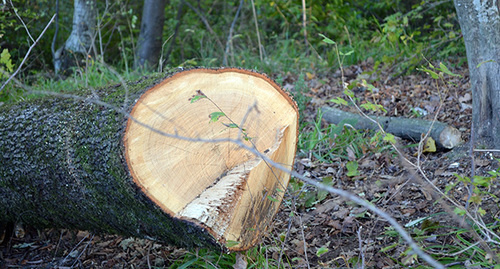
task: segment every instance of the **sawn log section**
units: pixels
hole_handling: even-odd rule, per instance
[[[179,139],[166,136],[161,132],[196,139],[237,139],[240,131],[232,122],[242,128],[249,139],[243,141],[279,163],[292,168],[296,149],[298,121],[298,112],[295,102],[268,77],[254,72],[238,69],[194,69],[177,73],[167,77],[146,78],[126,86],[118,85],[98,90],[83,90],[77,93],[82,99],[52,96],[0,107],[0,222],[10,221],[27,223],[39,227],[61,227],[152,238],[184,247],[211,246],[232,250],[245,250],[257,243],[264,235],[280,205],[289,180],[289,175],[274,168],[260,158],[230,142],[207,143]],[[211,123],[209,115],[215,112],[225,113],[216,121]],[[192,103],[189,99],[201,92],[207,96]],[[95,100],[106,103],[112,107],[96,104]]]

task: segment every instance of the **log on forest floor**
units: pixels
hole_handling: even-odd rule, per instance
[[[237,140],[274,161],[292,169],[295,155],[298,131],[298,111],[295,102],[276,84],[266,76],[246,70],[229,68],[225,69],[195,69],[176,73],[166,78],[158,77],[93,91],[83,90],[78,93],[80,99],[51,96],[0,107],[0,222],[21,222],[39,227],[60,227],[152,238],[184,247],[209,246],[238,251],[248,249],[261,239],[272,222],[282,200],[290,175],[273,167],[263,160],[229,140]],[[97,105],[95,100],[106,102],[108,106]]]
[[[381,125],[385,131],[399,137],[416,141],[420,141],[423,134],[425,134],[431,129],[429,136],[434,139],[438,147],[447,149],[451,149],[462,143],[461,134],[457,129],[444,123],[436,121],[434,122],[425,120],[394,117],[370,116],[370,117]],[[326,107],[322,107],[323,119],[329,123],[338,124],[342,122],[342,121],[353,122],[353,127],[357,129],[363,129],[378,130],[379,126],[371,120],[361,115],[347,112],[335,108],[324,106]]]

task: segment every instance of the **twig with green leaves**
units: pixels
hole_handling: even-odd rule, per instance
[[[230,122],[231,123],[221,123],[228,128],[232,128],[239,129],[238,138],[236,139],[239,139],[241,134],[244,140],[249,141],[253,138],[248,136],[248,134],[245,129],[240,126],[237,124],[229,117],[227,115],[222,109],[221,107],[205,94],[200,90],[197,90],[195,95],[194,95],[188,100],[192,103],[193,103],[201,99],[206,99],[210,101],[219,111],[216,111],[209,114],[210,122],[210,123],[219,121],[221,117],[223,117],[227,118]],[[248,117],[248,112],[242,121],[244,123],[246,120],[247,115]],[[257,109],[256,104],[252,105],[252,109]]]

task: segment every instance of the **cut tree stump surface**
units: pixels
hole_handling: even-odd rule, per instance
[[[268,164],[232,142],[203,143],[166,137],[129,120],[125,138],[126,158],[135,182],[168,213],[177,217],[198,222],[208,227],[219,237],[238,242],[241,235],[265,228],[280,205],[261,195],[264,193],[281,201],[283,192],[277,194],[276,189],[285,190],[290,176],[276,169],[270,170]],[[252,138],[246,144],[266,153],[274,161],[291,167],[295,153],[297,130],[297,113],[293,101],[274,83],[262,75],[238,69],[228,70],[217,70],[198,69],[191,71],[179,73],[165,80],[144,94],[133,109],[130,115],[140,122],[167,133],[190,138],[211,140],[222,139],[238,139],[239,128],[227,128],[232,120]],[[228,117],[221,117],[219,122],[210,122],[209,114],[223,111]],[[192,104],[189,100],[200,91],[212,101],[202,98]]]
[[[0,221],[18,221],[39,226],[74,228],[151,238],[187,247],[213,245],[231,250],[245,250],[257,243],[271,224],[282,200],[290,176],[228,140],[236,138],[275,161],[292,169],[295,154],[298,130],[298,111],[295,102],[276,84],[264,75],[246,70],[229,68],[225,69],[194,69],[176,73],[166,78],[143,80],[124,87],[119,85],[91,92],[83,90],[79,94],[84,101],[53,96],[22,103],[0,107],[0,148],[2,155],[0,166],[0,206],[3,210]],[[125,113],[95,104],[96,95],[103,101],[117,108],[125,107]],[[191,102],[193,96],[201,94],[207,97]],[[209,116],[217,112],[220,116],[216,121]]]

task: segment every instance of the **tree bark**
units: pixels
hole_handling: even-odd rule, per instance
[[[55,52],[54,59],[54,66],[56,74],[63,72],[74,66],[82,65],[86,58],[90,53],[94,40],[96,29],[96,19],[97,9],[95,0],[74,0],[74,9],[72,29],[70,35],[62,47]]]
[[[470,77],[471,87],[473,99],[473,120],[474,140],[482,144],[495,147],[496,149],[500,149],[500,16],[499,12],[500,8],[500,1],[496,0],[488,1],[456,0],[454,1],[466,48]]]
[[[418,119],[411,119],[395,117],[389,117],[375,116],[371,118],[378,122],[385,131],[399,137],[416,141],[421,141],[422,134],[426,134],[430,128],[431,130],[430,135],[434,140],[439,148],[451,149],[458,145],[462,142],[460,131],[453,127],[441,122],[435,122]],[[342,122],[352,123],[352,126],[357,129],[363,129],[378,130],[379,126],[375,122],[360,115],[347,112],[337,109],[329,107],[322,107],[323,117],[328,123],[339,124]]]
[[[239,125],[247,136],[245,144],[255,148],[276,162],[292,167],[295,154],[298,122],[297,107],[290,97],[268,78],[260,74],[238,69],[195,69],[175,74],[165,79],[152,78],[129,84],[127,88],[115,86],[93,92],[85,91],[80,92],[81,99],[52,97],[0,107],[0,222],[17,221],[41,227],[61,227],[152,238],[184,247],[209,246],[232,250],[245,250],[257,243],[270,225],[282,199],[290,176],[272,167],[261,159],[225,139],[237,139],[240,132],[238,128],[232,128],[230,119]],[[226,114],[212,123],[209,114],[221,111]],[[185,141],[165,135],[161,132],[193,138]],[[206,97],[192,103],[188,99],[202,92]],[[212,143],[197,142],[193,139],[220,140]],[[96,100],[104,102],[109,106],[96,105]],[[124,114],[108,106],[124,109]],[[256,102],[256,108],[250,109]]]
[[[166,0],[144,0],[143,12],[141,22],[141,28],[136,49],[136,55],[134,65],[134,69],[144,68],[152,71],[158,64],[162,45],[162,37],[163,31]]]

